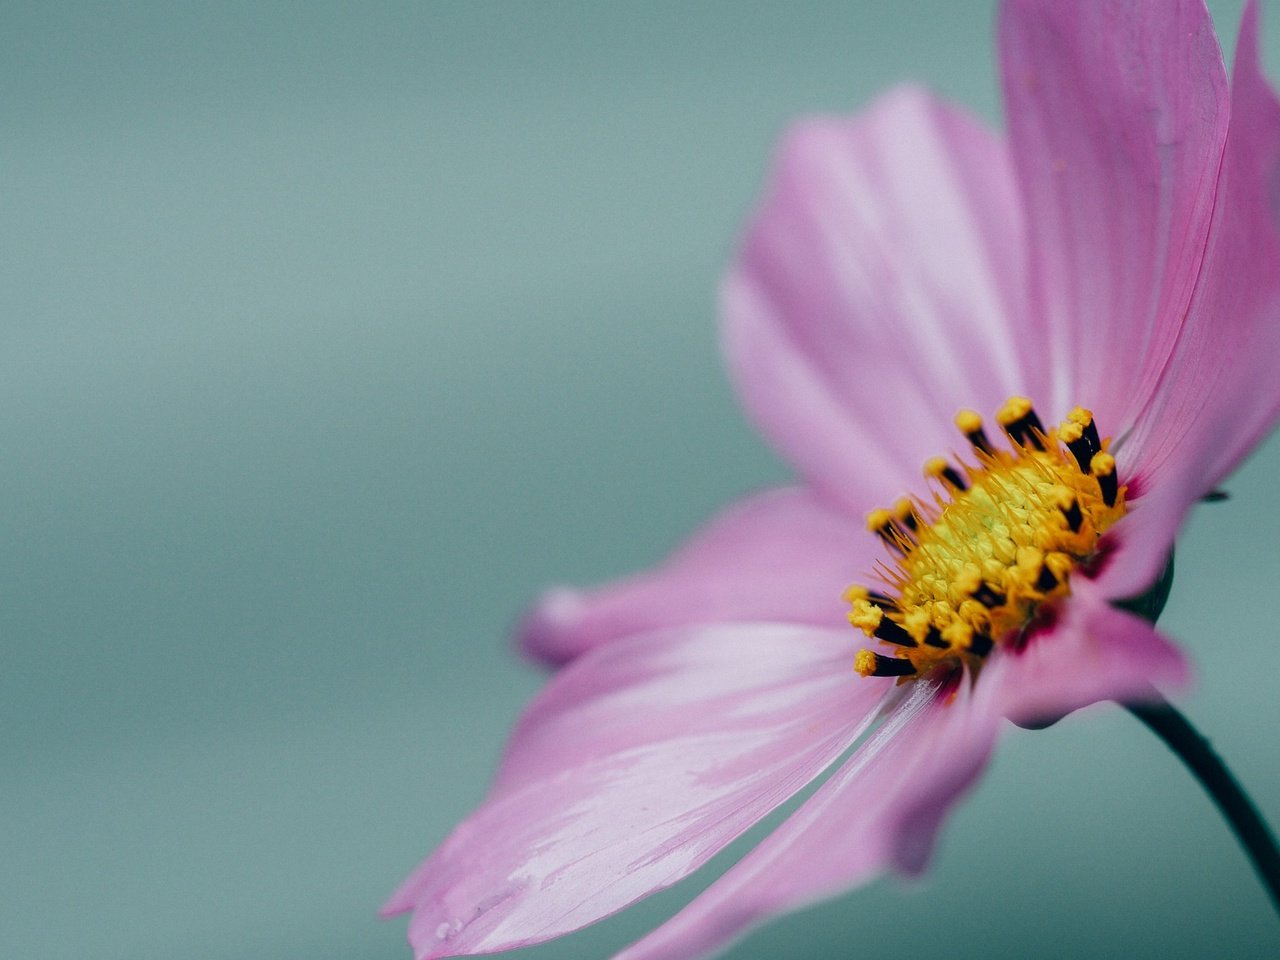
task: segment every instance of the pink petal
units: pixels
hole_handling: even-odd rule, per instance
[[[951,699],[936,685],[922,680],[910,686],[905,699],[864,746],[764,842],[667,923],[620,954],[615,960],[687,960],[718,950],[759,921],[861,884],[890,865],[914,873],[925,865],[944,814],[974,781],[990,755],[1000,718],[982,684],[971,690],[966,683]]]
[[[1056,412],[1078,403],[1094,409],[1104,430],[1117,435],[1128,428],[1153,390],[1176,338],[1203,255],[1227,124],[1227,85],[1219,50],[1203,0],[1140,0],[1136,2],[1010,0],[1002,6],[999,37],[1010,144],[1028,216],[1031,309],[1020,337],[1024,361],[1041,391],[1033,398]]]
[[[1166,689],[1182,689],[1189,681],[1189,670],[1182,653],[1143,619],[1110,606],[1095,585],[1082,578],[1072,578],[1072,595],[1062,606],[1059,620],[1053,627],[1031,637],[1024,650],[1004,652],[979,679],[980,685],[989,683],[998,690],[999,711],[1023,726],[1040,726],[1052,722],[1077,709],[1108,699],[1129,702],[1151,698],[1154,684]]]
[[[1204,479],[1190,471],[1164,477],[1160,483],[1131,502],[1128,513],[1106,536],[1114,545],[1114,551],[1094,581],[1097,591],[1111,600],[1131,599],[1145,593],[1159,577],[1173,548],[1176,535],[1190,510],[1206,490]]]
[[[1262,72],[1258,53],[1258,7],[1250,2],[1242,22],[1233,76],[1231,119],[1205,264],[1178,345],[1156,398],[1126,447],[1142,487],[1150,493],[1135,504],[1133,581],[1160,565],[1184,516],[1198,497],[1222,481],[1273,427],[1280,412],[1280,382],[1273,371],[1280,353],[1280,104]]]
[[[868,572],[879,555],[874,537],[867,534],[863,520],[835,510],[807,491],[788,487],[748,497],[718,515],[657,569],[586,592],[560,588],[546,594],[520,625],[519,642],[528,654],[552,664],[563,663],[601,643],[642,631],[685,624],[739,621],[769,621],[844,626],[847,606],[840,598],[848,584]]]
[[[864,729],[893,681],[858,679],[850,666],[855,645],[847,630],[761,625],[721,625],[641,635],[596,648],[555,677],[523,718],[490,798],[409,878],[384,909],[390,913],[414,909],[409,935],[419,959],[498,951],[545,940],[584,926],[686,876],[833,762]]]
[[[797,124],[783,141],[762,206],[750,224],[721,294],[728,365],[749,414],[771,440],[815,486],[859,515],[917,485],[923,461],[963,443],[951,420],[962,406],[990,410],[1023,387],[1010,330],[1021,309],[1023,230],[1005,147],[980,124],[920,91],[904,87],[881,98],[855,118],[816,118]]]

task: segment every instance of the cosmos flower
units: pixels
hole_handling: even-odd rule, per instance
[[[1007,137],[917,89],[893,90],[856,117],[801,121],[782,142],[769,185],[723,286],[724,342],[730,370],[749,415],[803,480],[728,508],[657,570],[591,591],[553,591],[521,628],[526,650],[563,668],[521,717],[488,798],[400,888],[385,912],[413,911],[409,935],[419,958],[485,953],[544,941],[582,927],[682,879],[833,765],[831,776],[762,842],[667,923],[622,953],[626,960],[695,957],[719,948],[760,920],[848,889],[887,869],[912,874],[924,869],[943,817],[981,772],[1006,721],[1037,726],[1099,700],[1135,701],[1181,687],[1189,674],[1181,653],[1146,621],[1115,606],[1158,581],[1183,518],[1269,432],[1280,407],[1280,106],[1260,71],[1256,6],[1247,6],[1230,85],[1205,7],[1197,0],[1118,3],[1007,0],[998,22]]]

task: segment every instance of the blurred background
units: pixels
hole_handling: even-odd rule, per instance
[[[541,678],[508,650],[508,629],[524,604],[551,582],[591,583],[650,564],[723,502],[787,475],[738,414],[716,356],[713,291],[782,125],[804,111],[852,110],[895,80],[921,79],[998,122],[990,3],[910,0],[889,4],[459,2],[410,4],[7,4],[0,16],[0,181],[6,242],[0,268],[0,956],[20,958],[370,960],[408,958],[403,920],[377,921],[378,904],[482,794],[508,727]],[[733,957],[1277,957],[1280,929],[1240,852],[1198,788],[1139,724],[1115,709],[1094,709],[1044,732],[1009,735],[994,767],[946,832],[934,872],[913,892],[892,881],[774,923],[737,947]],[[1274,822],[1280,820],[1280,642],[1272,606],[1280,567],[1279,443],[1269,443],[1231,483],[1232,501],[1200,510],[1180,546],[1178,582],[1163,625],[1188,645],[1202,670],[1187,711],[1215,741]],[[702,878],[526,958],[603,958],[673,911],[706,879]],[[1211,4],[1229,50],[1242,3]],[[1268,3],[1268,51],[1274,76],[1280,9]]]

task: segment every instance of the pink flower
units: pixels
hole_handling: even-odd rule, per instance
[[[767,192],[723,287],[725,353],[748,413],[803,477],[803,485],[764,493],[730,507],[657,570],[589,592],[556,591],[544,599],[522,628],[527,651],[566,666],[522,716],[488,798],[401,887],[385,912],[413,911],[409,934],[419,959],[489,952],[540,942],[582,927],[686,876],[868,737],[789,819],[674,918],[624,952],[626,960],[693,957],[717,949],[759,920],[850,888],[889,868],[913,874],[925,867],[942,818],[984,768],[1005,719],[1034,725],[1103,699],[1133,700],[1186,683],[1183,656],[1149,624],[1111,604],[1143,592],[1159,577],[1183,518],[1269,431],[1280,408],[1280,106],[1259,68],[1256,6],[1247,7],[1230,87],[1206,10],[1198,0],[1125,3],[1007,0],[998,25],[1009,133],[1003,141],[959,110],[913,88],[890,92],[857,117],[805,120],[784,139]],[[983,431],[977,414],[996,411],[1008,437]]]

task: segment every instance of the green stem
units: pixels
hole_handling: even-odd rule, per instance
[[[1176,754],[1209,794],[1231,827],[1267,891],[1275,909],[1280,915],[1280,850],[1275,837],[1255,806],[1208,742],[1181,713],[1164,701],[1145,704],[1126,704],[1127,709],[1152,730]]]

